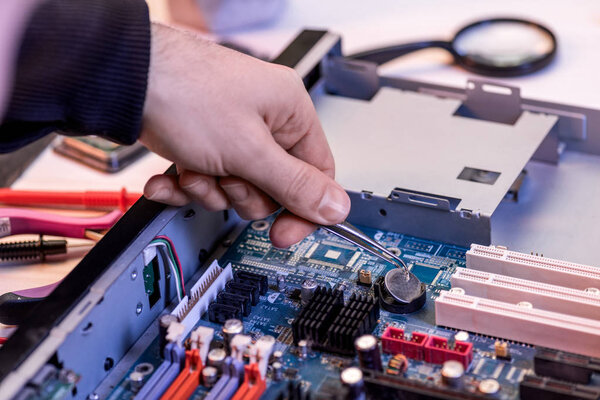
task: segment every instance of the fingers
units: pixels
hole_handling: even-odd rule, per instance
[[[187,194],[180,186],[175,175],[162,175],[152,176],[145,186],[144,194],[148,199],[175,206],[183,206],[191,201],[190,197],[194,198],[199,195],[203,195],[199,200],[206,209],[223,206],[221,198],[214,204],[212,198],[220,196],[204,191],[197,191],[204,184],[200,183],[189,186],[190,181],[195,181],[206,177],[197,177],[195,173],[191,176],[189,171],[182,171],[183,182],[188,184]],[[262,219],[276,211],[279,207],[272,199],[252,185],[238,178],[223,178],[221,185],[240,217],[247,219]],[[284,248],[298,242],[315,230],[315,225],[284,210],[272,225],[270,233],[272,242],[275,247]]]
[[[264,141],[254,154],[250,160],[241,160],[234,174],[242,177],[252,183],[272,197],[277,202],[295,214],[314,223],[326,225],[338,223],[345,219],[350,209],[350,200],[344,189],[331,178],[314,166],[303,161],[289,154],[273,141]]]
[[[198,173],[188,170],[182,170],[179,176],[179,185],[182,191],[186,193],[188,197],[200,204],[204,208],[209,211],[218,211],[226,209],[230,207],[229,201],[223,189],[218,185],[215,177],[210,176]]]
[[[177,181],[177,176],[171,175],[157,175],[152,177],[151,177],[145,185],[143,192],[145,197],[150,200],[176,206],[182,206],[190,202],[190,200],[185,192],[179,188]]]
[[[253,185],[241,179],[232,177],[220,178],[219,184],[224,191],[233,207],[241,218],[248,220],[264,218],[273,213],[280,208],[270,197]]]
[[[313,223],[292,214],[285,210],[277,217],[277,218],[270,228],[270,238],[273,245],[279,248],[286,248],[298,242],[314,231],[316,227]]]
[[[316,167],[330,177],[334,179],[335,173],[335,166],[333,156],[320,122],[313,105],[309,97],[306,93],[302,93],[302,99],[298,103],[299,110],[282,126],[273,131],[273,137],[277,143],[283,147],[290,154]]]

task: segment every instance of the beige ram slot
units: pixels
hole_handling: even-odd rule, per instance
[[[453,328],[531,344],[538,346],[542,346],[594,357],[600,357],[600,321],[532,308],[523,307],[513,304],[471,296],[464,294],[442,291],[435,302],[436,325]]]
[[[600,268],[511,251],[501,247],[487,246],[472,244],[470,249],[466,254],[467,268],[534,281],[583,290],[587,288],[595,288],[600,289]]]
[[[600,294],[532,281],[463,268],[458,268],[451,278],[452,287],[463,288],[468,295],[486,298],[516,304],[522,301],[530,302],[536,308],[587,318],[600,320]]]

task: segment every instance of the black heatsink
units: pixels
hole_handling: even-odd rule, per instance
[[[343,304],[343,293],[323,287],[318,287],[310,301],[301,311],[292,324],[294,341],[297,345],[299,340],[305,339],[310,341],[313,349],[345,355],[354,355],[354,340],[360,335],[372,332],[376,325],[379,317],[379,305],[377,299],[368,295],[352,294],[347,304]]]
[[[307,339],[314,343],[321,343],[325,341],[327,332],[336,315],[339,313],[343,306],[343,292],[319,286],[315,291],[310,301],[300,312],[293,322],[292,327],[294,342],[297,344],[299,340]]]
[[[328,336],[327,351],[342,354],[354,354],[354,341],[357,337],[367,333],[371,333],[376,326],[379,315],[379,305],[376,299],[368,295],[358,295],[354,293],[347,304],[336,317],[328,332]]]

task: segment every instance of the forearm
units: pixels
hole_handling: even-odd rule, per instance
[[[47,0],[34,11],[21,42],[13,88],[0,131],[0,151],[10,151],[55,130],[77,134],[95,134],[122,143],[132,143],[137,139],[141,126],[143,108],[146,90],[150,47],[150,26],[147,7],[143,0]]]

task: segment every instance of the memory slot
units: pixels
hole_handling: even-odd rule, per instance
[[[446,291],[442,291],[435,302],[436,325],[444,326],[540,346],[548,347],[594,357],[600,357],[600,321],[532,308],[525,307],[514,304]]]
[[[535,308],[587,318],[600,319],[600,297],[597,293],[580,290],[501,275],[494,274],[482,271],[458,268],[451,278],[452,287],[460,287],[469,295],[516,304],[523,301],[530,302]]]
[[[501,247],[487,246],[472,244],[470,249],[466,254],[467,268],[529,280],[583,290],[587,288],[593,288],[600,289],[600,268],[548,258],[542,256],[532,255],[511,251]]]

